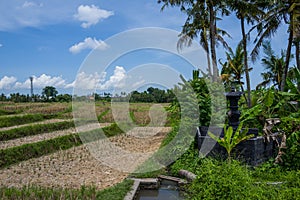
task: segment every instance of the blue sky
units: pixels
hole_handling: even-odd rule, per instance
[[[104,51],[108,47],[105,41],[114,35],[134,28],[153,27],[160,27],[180,31],[186,17],[178,8],[168,8],[164,12],[160,11],[161,5],[157,4],[157,0],[112,0],[108,1],[100,0],[16,0],[5,1],[1,0],[0,14],[0,93],[8,94],[14,92],[29,93],[29,76],[34,76],[34,93],[41,93],[41,89],[47,85],[55,86],[60,93],[72,93],[72,89],[80,67],[95,46]],[[107,68],[107,73],[91,77],[101,79],[97,83],[102,85],[104,89],[111,89],[121,79],[125,77],[130,68],[144,62],[150,62],[149,57],[157,63],[161,62],[165,65],[184,65],[185,61],[179,61],[174,57],[163,56],[166,52],[152,52],[143,51],[138,53],[134,56],[130,54],[127,59],[119,59],[113,62],[111,68]],[[234,39],[227,39],[234,49],[240,38],[240,31],[238,22],[232,17],[227,17],[221,26],[229,32]],[[278,36],[273,41],[275,49],[286,48],[286,41],[281,39],[286,37],[286,31],[279,31]],[[252,74],[252,85],[254,86],[261,80],[260,75],[262,68],[257,61]],[[183,67],[178,71],[189,78],[192,67]],[[221,47],[218,51],[219,55],[224,55],[224,51]]]

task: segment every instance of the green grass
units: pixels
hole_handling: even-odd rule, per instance
[[[253,169],[235,160],[230,163],[226,161],[210,158],[199,158],[197,150],[190,148],[187,152],[170,167],[170,170],[174,176],[178,176],[178,172],[181,168],[195,173],[197,177],[191,184],[187,185],[186,190],[187,199],[260,199],[264,199],[268,200],[273,199],[300,199],[300,171],[284,171],[282,168],[269,165],[269,163]],[[273,182],[282,182],[282,184],[277,185]]]
[[[0,116],[8,115],[17,114],[21,112],[16,110],[15,111],[11,111],[5,110],[0,109]]]
[[[13,188],[0,187],[0,200],[20,200],[18,199],[26,200],[43,200],[47,199],[74,200],[123,200],[127,193],[131,188],[133,181],[131,180],[124,180],[124,181],[114,186],[100,191],[95,189],[95,187],[90,187],[82,186],[81,189],[44,188],[32,186],[28,187],[18,188],[11,187]]]
[[[60,122],[45,124],[38,124],[21,127],[8,130],[0,131],[0,141],[4,141],[18,138],[45,133],[55,131],[62,130],[70,128],[75,127],[74,122],[72,121],[62,121],[64,122]]]
[[[118,135],[124,133],[124,131],[120,129],[118,125],[115,123],[114,123],[109,126],[105,127],[102,129],[104,133],[107,137],[110,137]]]
[[[107,114],[108,114],[109,110],[110,111],[109,107],[108,109],[104,111],[99,115],[98,114],[98,118],[97,116],[99,122],[102,123],[106,121],[104,119],[103,121],[103,117]]]
[[[12,126],[19,125],[36,122],[42,121],[48,119],[54,118],[57,116],[55,115],[54,115],[36,114],[26,114],[26,115],[8,116],[1,116],[0,119],[0,128],[3,127],[8,127]]]
[[[123,200],[126,195],[130,190],[133,184],[133,181],[131,180],[124,180],[124,181],[114,186],[101,191],[100,191],[96,197],[96,199],[103,200]]]

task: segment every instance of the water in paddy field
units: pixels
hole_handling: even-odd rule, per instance
[[[137,197],[137,200],[184,200],[183,196],[181,192],[172,188],[171,189],[167,187],[162,187],[157,190],[140,190]]]

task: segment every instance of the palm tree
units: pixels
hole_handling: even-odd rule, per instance
[[[251,87],[249,69],[248,61],[248,57],[247,44],[250,38],[248,34],[246,34],[245,25],[245,21],[248,24],[254,25],[255,22],[259,21],[259,16],[263,15],[263,12],[257,4],[257,1],[248,0],[229,0],[228,3],[230,10],[234,11],[236,15],[236,16],[240,21],[241,30],[242,36],[242,40],[244,60],[244,65],[246,78],[247,94],[247,101],[249,109],[252,105],[251,104]]]
[[[212,64],[212,77],[213,81],[217,81],[219,72],[218,69],[217,64],[216,47],[218,42],[221,42],[223,46],[227,49],[229,49],[229,47],[225,41],[222,36],[224,35],[228,35],[225,31],[220,29],[216,26],[218,18],[217,17],[217,13],[221,13],[221,15],[228,15],[229,11],[227,10],[225,5],[220,1],[205,0],[201,1],[187,0],[158,0],[158,3],[163,3],[162,10],[164,10],[168,6],[179,6],[182,12],[184,12],[188,15],[184,26],[181,33],[181,38],[179,41],[179,46],[182,44],[189,44],[196,37],[200,36],[200,43],[203,47],[206,52],[210,54],[207,60],[213,62],[210,64],[208,64],[209,73],[210,75],[211,66]]]
[[[256,28],[258,32],[257,37],[255,40],[255,46],[251,54],[252,56],[252,60],[255,61],[259,52],[259,49],[267,37],[268,39],[275,34],[281,24],[283,23],[288,25],[288,30],[289,34],[288,39],[288,45],[286,51],[285,64],[279,89],[283,91],[285,87],[287,75],[289,70],[289,66],[293,41],[299,44],[298,38],[299,39],[299,11],[299,6],[300,0],[275,0],[273,1],[265,1],[261,4],[262,8],[266,10],[266,14],[264,15],[262,19],[254,28]],[[296,47],[296,58],[299,58],[299,52]],[[295,35],[298,35],[296,38]]]
[[[267,71],[262,73],[263,81],[262,83],[258,84],[257,88],[264,87],[272,83],[273,83],[273,85],[278,87],[278,89],[280,89],[281,83],[283,80],[283,73],[285,65],[285,61],[286,53],[283,51],[281,51],[281,56],[276,56],[271,46],[270,41],[268,41],[263,43],[263,50],[265,55],[262,59],[262,64]]]
[[[243,45],[240,43],[236,49],[235,52],[231,51],[226,53],[227,62],[223,63],[220,62],[223,67],[222,66],[221,76],[224,83],[227,88],[231,86],[233,83],[237,83],[240,87],[242,92],[244,92],[244,89],[242,80],[242,76],[246,71],[244,63],[244,54]],[[247,98],[244,93],[244,96],[247,103],[248,99]],[[247,70],[251,71],[253,69],[251,68]]]
[[[290,9],[293,13],[293,17],[292,19],[293,23],[293,28],[294,34],[293,32],[294,39],[295,49],[296,65],[298,70],[298,74],[299,76],[300,66],[300,2],[299,0],[293,4],[292,5]],[[300,82],[298,79],[297,86],[299,92],[300,90]]]
[[[209,20],[207,19],[207,15],[203,14],[204,10],[199,9],[198,14],[195,15],[192,22],[188,21],[186,21],[182,29],[182,33],[178,36],[180,36],[177,46],[180,50],[181,49],[185,46],[190,46],[192,43],[193,38],[196,38],[199,34],[199,42],[201,46],[202,46],[206,53],[207,60],[208,74],[209,77],[212,77],[211,60],[210,53],[209,40],[209,36],[208,32],[209,28]],[[199,16],[202,16],[202,19],[199,19]]]

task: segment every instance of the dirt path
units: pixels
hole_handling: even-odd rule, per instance
[[[30,136],[20,138],[12,140],[4,141],[0,141],[0,149],[4,149],[9,148],[16,146],[19,146],[24,144],[33,143],[45,140],[47,140],[58,137],[71,134],[75,134],[76,133],[76,129],[75,128],[72,128],[63,130],[59,131],[56,131],[48,133],[46,133]],[[92,130],[98,128],[102,128],[111,124],[109,123],[101,123],[99,124],[90,124],[82,126],[80,128],[85,130],[86,131]]]
[[[21,127],[33,125],[38,124],[46,124],[60,122],[67,121],[71,121],[71,119],[50,119],[48,120],[40,121],[38,122],[30,123],[19,125],[7,127],[4,127],[0,128],[0,131],[3,131],[12,129]]]
[[[10,167],[6,169],[0,170],[0,186],[11,187],[21,187],[25,185],[36,185],[44,187],[79,188],[83,185],[88,186],[92,185],[99,189],[106,188],[120,182],[129,175],[128,173],[119,171],[112,167],[107,166],[93,157],[85,145],[76,147],[63,151],[58,152],[38,158],[31,159]],[[165,128],[158,133],[150,129],[144,128],[144,130],[138,129],[134,130],[127,134],[110,138],[109,140],[115,145],[132,152],[146,152],[156,150],[159,148],[161,142],[168,131],[170,131],[170,128]],[[115,161],[120,165],[129,164],[121,160]]]

